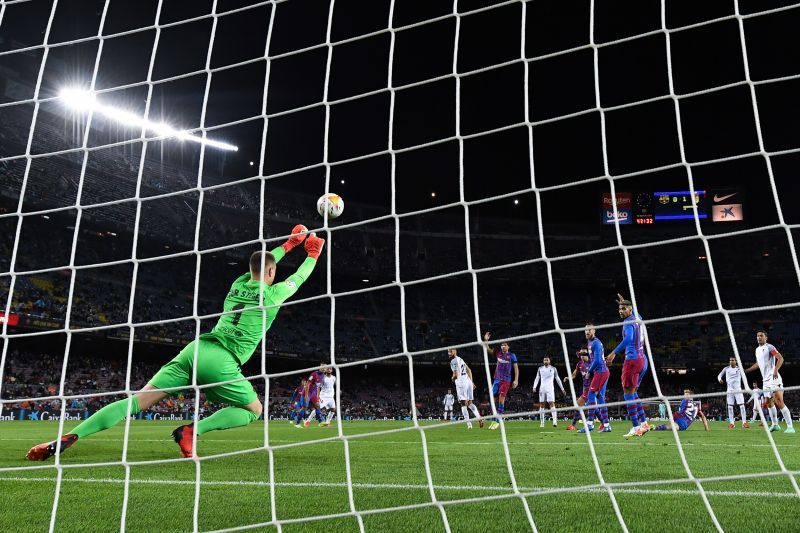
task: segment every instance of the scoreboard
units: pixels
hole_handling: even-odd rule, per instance
[[[602,193],[602,224],[614,224],[617,220],[620,224],[649,225],[659,225],[684,221],[693,222],[695,216],[694,207],[701,222],[721,223],[726,222],[742,222],[744,218],[744,204],[742,191],[734,188],[708,190],[696,189],[693,194],[688,190],[668,190],[616,192],[617,211],[614,211],[610,193]]]

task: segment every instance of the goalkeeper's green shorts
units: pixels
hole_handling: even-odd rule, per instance
[[[194,360],[195,346],[197,344],[197,384],[202,385],[239,379],[235,382],[200,389],[205,395],[208,401],[236,406],[242,406],[257,400],[257,395],[250,381],[245,380],[237,361],[229,351],[216,342],[204,338],[191,342],[174,358],[160,369],[148,383],[160,389],[184,387],[192,383],[192,365]],[[175,389],[166,392],[172,395],[178,395],[188,389]]]

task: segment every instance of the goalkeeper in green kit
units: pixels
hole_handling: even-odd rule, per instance
[[[148,409],[169,395],[176,395],[192,383],[196,351],[196,379],[198,385],[228,382],[202,389],[209,401],[229,405],[197,423],[196,434],[201,435],[209,431],[227,429],[246,425],[256,420],[262,413],[263,407],[251,383],[241,374],[241,366],[248,361],[278,313],[281,304],[293,295],[313,271],[325,241],[312,233],[306,237],[307,227],[298,224],[292,231],[292,237],[279,247],[267,253],[259,251],[252,254],[249,263],[249,273],[242,275],[233,282],[223,305],[224,312],[211,332],[201,334],[197,340],[191,342],[173,359],[161,368],[141,391],[103,407],[59,440],[32,447],[27,454],[28,460],[43,461],[72,446],[79,440],[115,425],[126,417]],[[276,266],[285,254],[304,242],[308,256],[295,273],[282,282],[273,284],[276,272]],[[179,426],[172,434],[184,457],[192,457],[194,452],[193,424]],[[263,311],[259,305],[267,307]]]

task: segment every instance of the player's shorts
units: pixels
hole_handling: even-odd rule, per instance
[[[319,402],[319,407],[322,409],[336,409],[335,397],[321,397],[320,395]]]
[[[625,359],[622,368],[622,374],[621,378],[623,388],[638,388],[640,376],[644,367],[645,362],[645,358],[639,358],[637,359]]]
[[[605,372],[595,372],[590,383],[588,392],[585,388],[582,398],[585,400],[588,399],[588,395],[589,391],[595,392],[596,394],[603,390],[606,385],[610,375],[610,371],[606,370]]]
[[[455,382],[457,397],[459,401],[473,401],[473,383],[468,379],[464,380],[458,380]]]
[[[548,402],[555,402],[555,394],[554,390],[549,390],[545,391],[539,390],[539,403]]]
[[[225,348],[214,340],[201,339],[191,342],[179,352],[179,354],[161,368],[148,383],[160,389],[183,387],[179,389],[165,391],[174,396],[186,391],[185,387],[191,384],[195,351],[197,345],[197,367],[196,376],[198,385],[234,380],[238,381],[200,389],[208,401],[236,406],[242,406],[259,399],[250,381],[246,380],[242,374],[240,366],[232,354]]]
[[[744,404],[744,396],[742,392],[728,392],[727,395],[727,405],[731,406]]]
[[[445,406],[444,409],[445,412],[451,412],[453,411],[453,407],[452,405],[450,406]]]
[[[782,389],[783,385],[782,378],[779,374],[777,377],[770,380],[763,380],[762,391],[763,397],[767,398],[771,398],[776,390]]]
[[[493,382],[493,387],[492,392],[493,396],[499,396],[497,395],[507,396],[509,390],[512,382],[506,381],[497,380]]]
[[[673,413],[673,418],[674,422],[678,427],[678,431],[686,430],[691,423],[686,418],[682,416],[677,413]]]
[[[644,363],[642,371],[640,372],[637,387],[640,387],[642,381],[647,373],[649,365],[648,357],[644,357],[643,359]]]

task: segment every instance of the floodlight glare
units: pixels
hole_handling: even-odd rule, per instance
[[[161,137],[175,137],[179,139],[194,142],[223,150],[238,151],[238,147],[224,142],[207,139],[197,136],[187,131],[179,130],[163,122],[158,123],[147,120],[131,112],[111,106],[98,103],[95,96],[92,92],[80,89],[64,88],[59,93],[59,97],[66,107],[79,111],[92,111],[103,115],[124,125],[142,128],[150,131]]]

